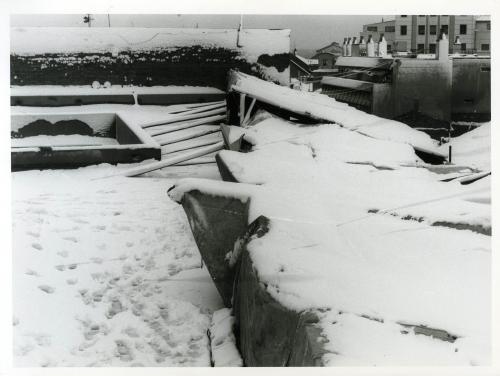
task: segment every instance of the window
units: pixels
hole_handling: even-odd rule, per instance
[[[446,33],[444,34],[448,35],[448,25],[444,24],[445,25],[441,25],[441,32]]]
[[[403,35],[407,35],[407,26],[405,25],[401,25],[400,28],[400,34]]]
[[[390,52],[392,51],[392,46],[393,45],[389,44],[387,46],[387,51]]]
[[[491,26],[490,22],[489,22],[485,25],[487,26],[487,30],[490,30]]]
[[[385,32],[395,32],[395,26],[385,26]]]
[[[481,44],[481,49],[482,51],[486,51],[490,50],[490,45],[488,44]]]
[[[436,51],[436,45],[435,43],[431,43],[430,45],[429,43],[429,53],[435,53]]]
[[[461,43],[461,51],[466,51],[467,47],[466,43]]]
[[[423,53],[424,51],[424,44],[418,44],[417,47],[417,52],[419,53]]]
[[[377,26],[367,26],[367,31],[372,31],[377,32],[378,28],[377,30]]]
[[[463,35],[467,34],[467,25],[465,24],[460,24],[460,34]]]
[[[421,35],[425,35],[425,25],[418,25],[418,34]]]
[[[327,65],[327,59],[323,59],[322,61],[322,65],[325,66]]]
[[[482,72],[490,72],[490,67],[481,67],[480,70]]]
[[[401,15],[402,18],[406,18],[408,16],[406,15]]]
[[[430,25],[429,34],[432,35],[436,35],[437,31],[437,25]]]

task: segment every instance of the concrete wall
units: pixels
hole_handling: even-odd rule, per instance
[[[395,117],[412,111],[416,109],[420,112],[439,120],[449,120],[451,112],[452,63],[449,58],[443,61],[435,60],[411,59],[397,59],[393,72],[393,94],[396,101],[395,106]]]
[[[394,102],[392,84],[383,84],[377,83],[373,85],[372,92],[372,113],[378,116],[390,119],[394,117]]]
[[[11,122],[11,137],[27,137],[42,134],[56,135],[63,134],[83,134],[93,136],[100,136],[116,138],[120,145],[82,146],[34,147],[12,148],[11,153],[11,167],[12,171],[35,169],[75,168],[102,163],[134,163],[149,159],[161,160],[161,147],[143,130],[132,124],[127,124],[118,115],[111,113],[101,113],[93,114],[82,113],[78,114],[31,114],[13,115]]]
[[[480,118],[486,119],[490,116],[491,110],[491,74],[490,69],[491,59],[458,58],[453,60],[452,93],[451,102],[452,100],[452,117],[457,118],[465,117],[466,118],[470,115],[474,115]]]

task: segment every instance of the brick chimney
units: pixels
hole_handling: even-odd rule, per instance
[[[347,43],[347,47],[346,45],[347,49],[346,51],[347,55],[345,56],[351,56],[352,54],[352,40],[349,36]]]

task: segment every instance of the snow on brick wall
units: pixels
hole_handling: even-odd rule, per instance
[[[289,66],[290,30],[275,30],[255,29],[243,30],[239,36],[239,46],[237,46],[238,34],[236,30],[206,29],[127,28],[12,28],[11,33],[11,85],[89,85],[96,80],[101,82],[108,81],[117,85],[141,85],[146,86],[169,85],[209,86],[225,89],[228,69],[238,69],[284,85],[289,84]]]

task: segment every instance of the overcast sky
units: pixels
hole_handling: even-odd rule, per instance
[[[342,41],[345,36],[359,36],[363,24],[381,21],[382,18],[389,19],[394,17],[378,15],[335,16],[293,15],[244,15],[243,20],[243,26],[247,28],[288,28],[292,30],[292,47],[301,50],[315,50],[334,41]],[[187,27],[212,28],[237,28],[240,20],[240,15],[164,15],[160,14],[150,15],[127,15],[111,14],[110,19],[112,27]],[[83,22],[83,14],[73,15],[11,15],[11,26],[75,26],[88,27]],[[108,16],[93,14],[92,26],[101,27],[108,27]]]

